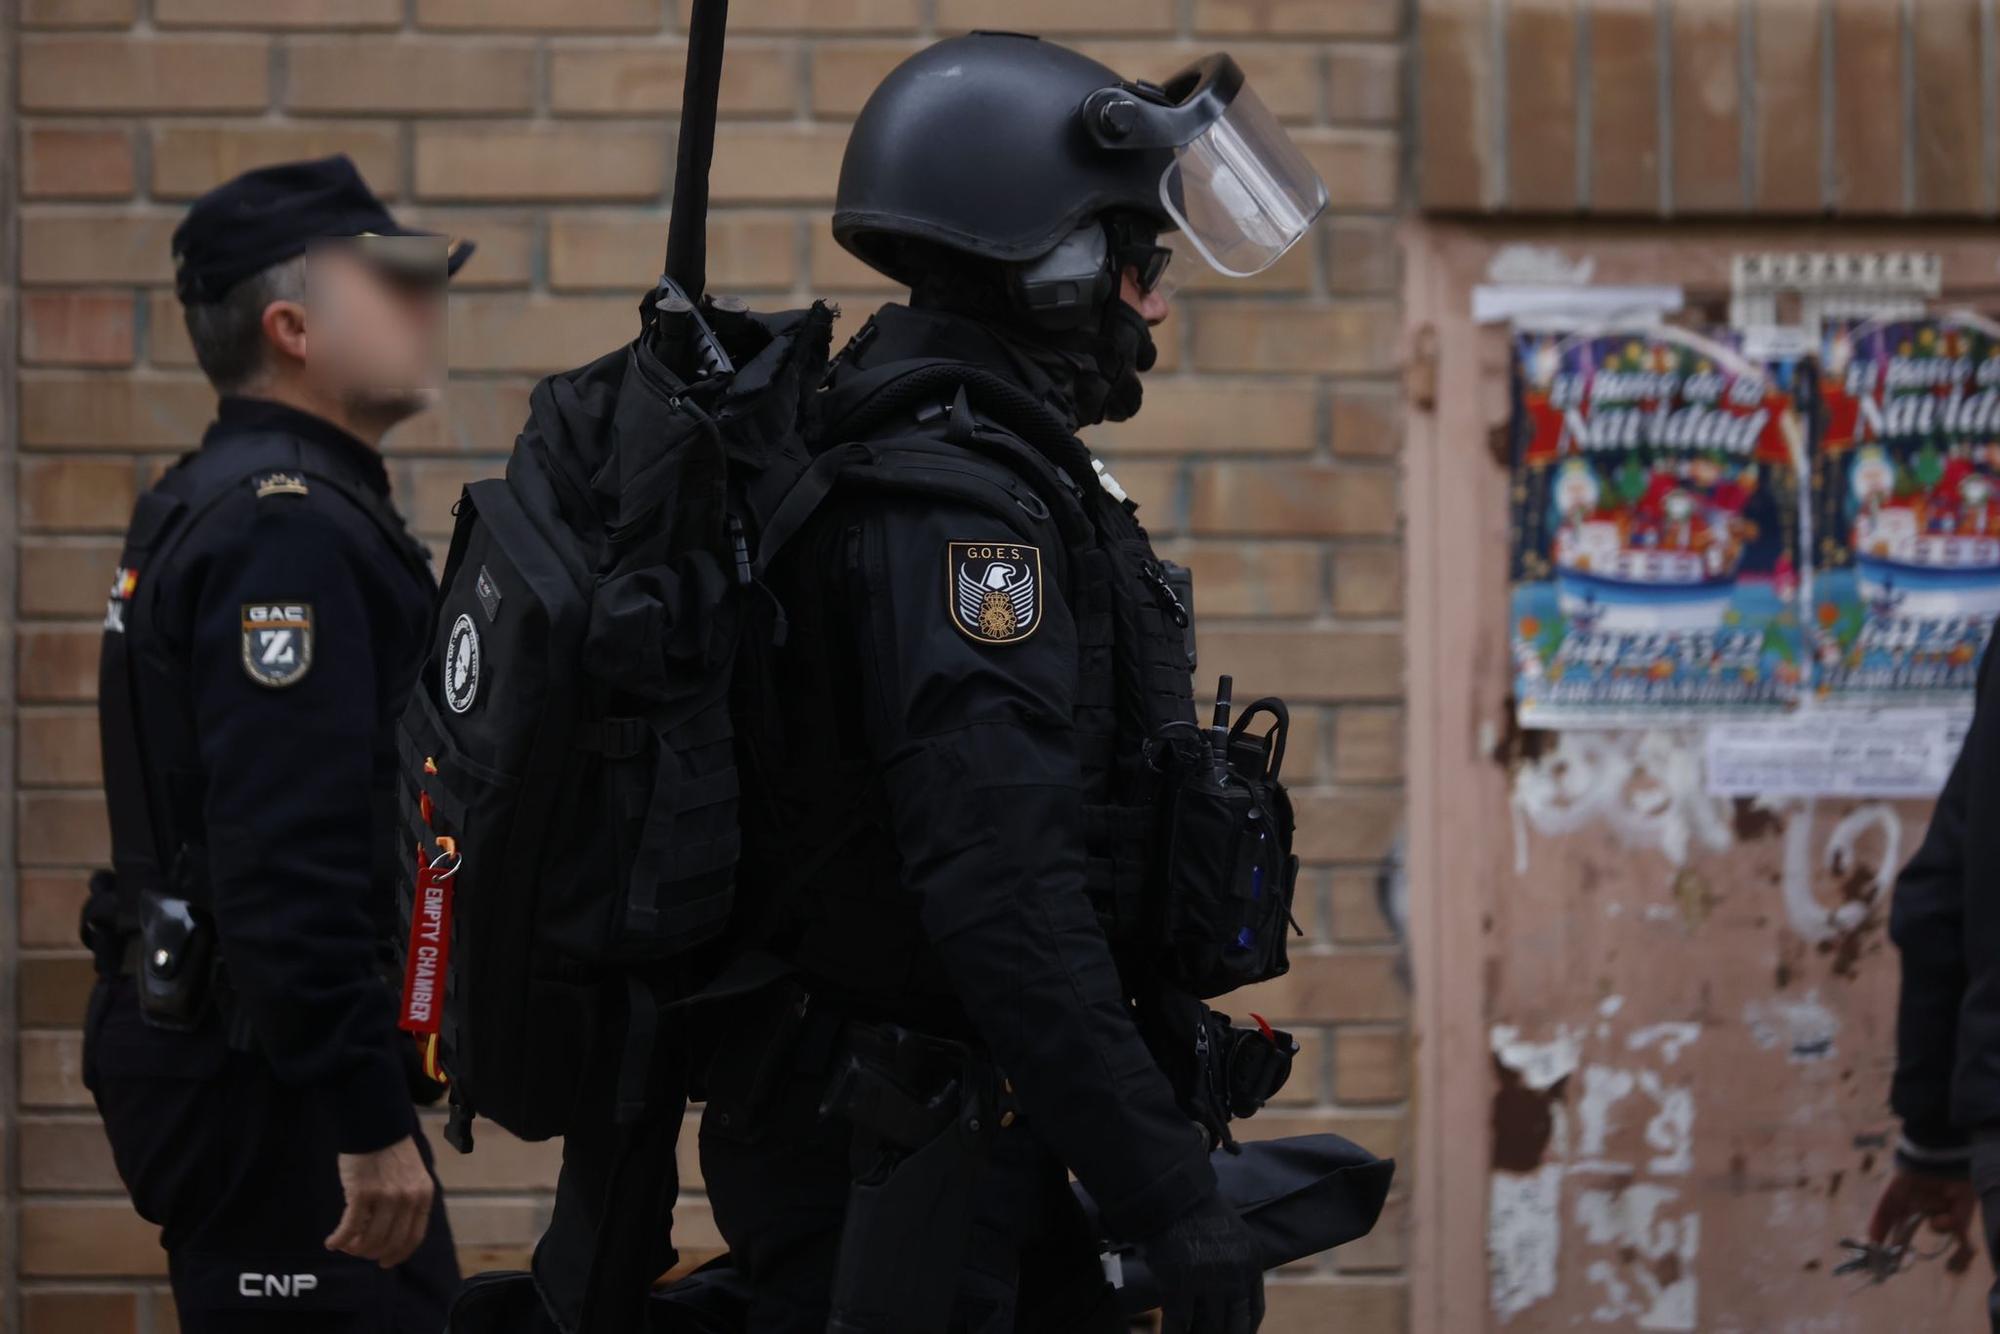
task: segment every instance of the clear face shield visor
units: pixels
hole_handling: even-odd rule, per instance
[[[1106,148],[1171,149],[1172,156],[1158,183],[1161,206],[1195,250],[1217,273],[1244,278],[1268,268],[1298,241],[1328,204],[1327,188],[1227,54],[1206,56],[1159,87],[1126,84],[1098,90],[1085,100],[1082,111],[1085,127]]]

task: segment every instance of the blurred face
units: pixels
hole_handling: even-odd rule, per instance
[[[357,418],[397,421],[433,406],[441,396],[444,374],[444,254],[441,242],[435,246],[435,265],[427,265],[405,247],[399,252],[367,239],[324,244],[310,254],[307,270],[307,300],[297,355],[306,379],[316,393],[340,403]],[[380,238],[400,244],[405,238]]]

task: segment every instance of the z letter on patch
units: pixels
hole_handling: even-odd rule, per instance
[[[973,641],[986,644],[1005,644],[1025,639],[1038,628],[1043,611],[1040,548],[1022,543],[953,541],[947,546],[949,615],[955,627]]]
[[[304,677],[312,664],[313,648],[312,611],[310,604],[298,603],[245,604],[242,609],[242,661],[246,674],[257,684],[275,688],[292,686]]]

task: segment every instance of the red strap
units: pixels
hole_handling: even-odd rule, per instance
[[[439,1032],[451,935],[453,870],[438,870],[419,847],[417,853],[416,894],[408,946],[399,1027],[413,1033],[431,1035]]]

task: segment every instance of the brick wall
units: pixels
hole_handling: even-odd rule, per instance
[[[204,426],[212,398],[193,367],[170,289],[167,237],[185,200],[228,174],[267,160],[344,149],[404,214],[482,243],[453,298],[449,411],[400,431],[388,445],[397,490],[426,538],[441,540],[461,482],[499,470],[535,375],[585,360],[629,335],[634,289],[655,271],[663,241],[685,17],[669,0],[19,0],[19,456],[13,494],[18,525],[18,1172],[22,1317],[30,1334],[171,1329],[154,1232],[129,1213],[80,1080],[77,1024],[91,976],[72,934],[85,872],[107,855],[92,700],[101,601],[133,494]],[[1401,1151],[1408,1094],[1406,996],[1370,877],[1399,819],[1402,752],[1397,347],[1403,5],[1397,0],[749,0],[734,7],[711,225],[711,284],[771,305],[814,291],[843,301],[847,325],[890,293],[832,243],[825,221],[847,123],[882,72],[927,39],[984,23],[1057,34],[1136,74],[1161,75],[1194,53],[1227,45],[1328,177],[1335,213],[1308,244],[1249,285],[1196,281],[1168,325],[1140,423],[1094,433],[1166,548],[1198,569],[1203,671],[1232,670],[1244,692],[1284,691],[1298,705],[1293,767],[1310,870],[1299,915],[1310,936],[1290,974],[1251,1005],[1305,1037],[1299,1074],[1260,1131],[1339,1130],[1384,1152]],[[442,1162],[467,1270],[521,1264],[546,1214],[555,1153],[486,1132],[476,1155]],[[1403,1210],[1395,1206],[1378,1236],[1273,1287],[1271,1329],[1403,1330]],[[690,1253],[718,1244],[697,1196],[682,1211],[680,1239]]]
[[[1420,0],[1421,118],[1419,189],[1424,206],[1441,210],[1626,215],[1746,214],[1991,217],[2000,205],[2000,75],[1995,74],[1996,8],[1992,0],[1577,0]]]

